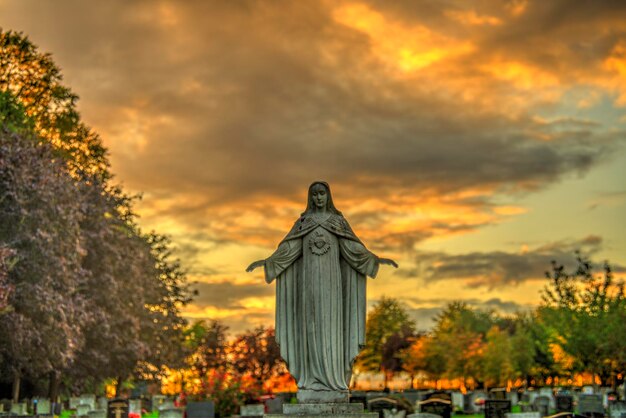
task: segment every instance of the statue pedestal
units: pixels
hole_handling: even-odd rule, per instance
[[[353,403],[341,402],[339,403],[313,403],[283,404],[283,414],[267,414],[264,418],[319,418],[323,417],[346,418],[378,418],[378,413],[373,413],[365,412],[362,403]]]

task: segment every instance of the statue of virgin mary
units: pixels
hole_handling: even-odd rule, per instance
[[[280,347],[281,354],[298,385],[298,398],[301,403],[330,402],[347,402],[353,363],[365,341],[366,295],[366,276],[375,278],[380,264],[397,265],[393,260],[378,257],[367,249],[355,234],[342,214],[334,206],[329,186],[326,182],[316,181],[309,187],[307,207],[271,256],[253,263],[248,267],[247,272],[263,265],[267,284],[276,279],[276,339]]]

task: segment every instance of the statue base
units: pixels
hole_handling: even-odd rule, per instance
[[[283,414],[268,414],[263,417],[267,418],[318,418],[322,417],[345,418],[378,418],[379,414],[366,412],[362,403],[356,403],[341,402],[337,403],[310,403],[288,404],[283,404]]]
[[[298,404],[324,404],[349,403],[349,390],[341,391],[326,390],[304,389],[299,388],[297,394]]]

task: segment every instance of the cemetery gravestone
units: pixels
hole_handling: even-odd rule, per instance
[[[268,399],[265,403],[268,414],[281,414],[283,410],[283,400],[281,397],[277,397],[272,399]]]
[[[92,409],[89,405],[80,403],[82,404],[77,405],[76,410],[76,415],[80,417],[81,416],[86,416]]]
[[[80,398],[78,397],[70,397],[69,400],[69,409],[76,409],[76,408],[80,403]]]
[[[158,410],[171,409],[175,409],[176,407],[173,400],[168,398],[165,398],[158,407]]]
[[[480,412],[484,407],[484,403],[487,397],[485,393],[481,391],[476,391],[464,395],[463,406],[463,412],[466,414],[475,414]]]
[[[44,399],[46,398],[41,399],[37,398],[33,400],[34,409],[33,413],[36,415],[51,415],[52,413],[51,403],[49,399]]]
[[[160,409],[159,412],[159,418],[184,418],[184,410],[180,408],[167,408],[165,409]]]
[[[88,412],[87,416],[89,417],[87,418],[107,418],[107,410],[105,409],[96,409]]]
[[[251,404],[247,405],[242,405],[240,409],[240,415],[243,417],[256,417],[263,416],[265,413],[265,405],[263,404]]]
[[[533,409],[538,412],[539,412],[542,417],[548,416],[549,415],[550,403],[550,399],[546,396],[537,396],[534,400],[533,405]]]
[[[142,408],[141,407],[141,400],[139,399],[130,399],[129,402],[129,413],[137,414],[141,415]]]
[[[367,402],[367,408],[370,412],[374,412],[378,413],[380,418],[384,418],[384,410],[390,410],[398,408],[398,402],[393,399],[385,397],[377,398],[372,399]]]
[[[511,412],[511,402],[507,400],[495,399],[487,399],[485,402],[485,409],[484,407],[485,414],[485,418],[505,418],[505,414],[508,412]]]
[[[161,395],[153,395],[152,398],[152,409],[151,407],[152,412],[158,411],[160,407],[167,398],[165,396]]]
[[[409,390],[402,392],[402,397],[405,399],[414,407],[417,405],[417,402],[422,400],[419,392],[417,391],[412,390],[408,391]]]
[[[539,412],[533,411],[534,412],[529,412],[513,413],[511,412],[505,413],[505,418],[541,418],[541,416]]]
[[[604,418],[604,408],[601,395],[585,394],[581,394],[579,397],[579,404],[578,406],[580,415],[592,418]]]
[[[215,412],[214,403],[211,401],[207,401],[203,402],[188,402],[186,409],[187,418],[214,418]],[[282,408],[278,413],[282,413]]]
[[[625,414],[626,414],[626,401],[620,400],[617,400],[609,402],[609,406],[608,410],[609,414],[609,418],[619,418]]]
[[[81,404],[89,406],[89,410],[97,409],[96,408],[96,399],[95,395],[89,394],[81,394],[79,404]]]
[[[463,410],[464,406],[464,397],[463,393],[459,392],[452,392],[451,395],[452,405],[454,410]]]
[[[384,418],[405,418],[406,414],[406,410],[398,410],[394,408],[390,410],[389,409],[385,409],[383,410],[383,414]]]
[[[451,397],[450,393],[443,391],[436,391],[429,393],[425,396],[424,400],[435,399],[445,400],[451,402]]]
[[[437,415],[429,413],[415,413],[407,416],[406,418],[442,418],[438,415]]]
[[[10,414],[13,415],[27,415],[27,407],[25,402],[20,402],[22,403],[12,403],[10,410]]]
[[[432,398],[419,403],[420,412],[433,414],[441,416],[443,418],[450,418],[452,411],[451,401],[441,400],[443,399]]]
[[[573,412],[574,410],[573,401],[573,397],[570,395],[557,395],[555,398],[555,408],[557,413],[564,412]]]
[[[507,393],[506,388],[494,388],[489,391],[490,399],[497,400],[507,400],[506,395]]]
[[[127,399],[123,399],[117,398],[119,399],[113,399],[108,402],[107,415],[108,418],[128,418],[129,408],[129,402]]]
[[[108,402],[107,398],[103,397],[99,397],[96,402],[97,409],[100,410],[106,410],[108,406]]]

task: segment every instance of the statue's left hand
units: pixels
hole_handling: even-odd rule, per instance
[[[379,264],[384,264],[393,266],[394,268],[398,268],[398,264],[393,260],[388,258],[378,258]]]
[[[246,272],[251,272],[255,269],[259,267],[263,267],[265,264],[265,260],[257,260],[249,265],[246,270]]]

